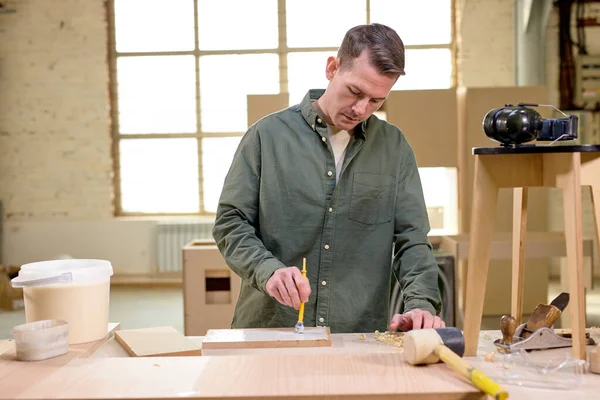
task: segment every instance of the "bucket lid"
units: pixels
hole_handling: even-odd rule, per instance
[[[105,260],[87,259],[67,259],[65,260],[54,260],[31,263],[21,266],[18,276],[11,280],[12,286],[16,288],[39,286],[60,283],[69,283],[77,281],[83,281],[105,279],[113,275],[113,271],[111,263]]]

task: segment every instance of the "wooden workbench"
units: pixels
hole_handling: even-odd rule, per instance
[[[401,348],[374,340],[374,334],[367,334],[364,340],[357,334],[332,334],[332,347],[228,350],[205,350],[200,357],[130,357],[114,338],[110,338],[101,345],[79,345],[66,355],[40,362],[28,363],[15,361],[10,349],[0,356],[0,398],[5,399],[178,399],[182,398],[215,399],[253,399],[262,398],[311,399],[329,398],[344,399],[396,399],[407,393],[411,399],[486,399],[484,395],[443,364],[414,368],[403,362]],[[580,386],[568,391],[503,385],[510,392],[510,399],[535,399],[592,398],[600,392],[600,375],[584,374]],[[482,331],[478,356],[469,358],[472,364],[487,372],[501,367],[501,363],[485,361],[483,357],[493,351],[493,340],[500,337],[499,331]],[[568,349],[537,352],[536,357],[562,357],[570,353]],[[201,344],[203,337],[190,337],[194,341]]]

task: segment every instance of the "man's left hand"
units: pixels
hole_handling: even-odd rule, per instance
[[[397,314],[392,317],[389,328],[393,331],[395,330],[406,331],[418,329],[435,328],[441,328],[445,327],[445,323],[440,317],[432,315],[429,311],[418,309],[414,309],[404,314]]]

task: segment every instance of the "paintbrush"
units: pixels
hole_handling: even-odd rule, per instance
[[[303,317],[304,315],[304,302],[301,302],[299,310],[299,315],[297,324],[295,325],[295,329],[296,333],[303,333],[304,331]],[[306,279],[306,258],[303,258],[302,276]]]

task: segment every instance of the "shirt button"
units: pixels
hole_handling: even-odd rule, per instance
[[[332,171],[328,171],[327,174],[327,175],[331,177],[333,174],[333,172]]]
[[[325,244],[324,247],[325,249],[329,249],[330,246],[327,244]]]
[[[319,322],[323,323],[324,322],[324,318],[322,317],[320,317],[319,320]]]
[[[322,141],[325,142],[328,140],[324,137],[322,137]]]
[[[317,121],[319,124],[323,122],[322,121],[321,118],[318,118]]]
[[[322,281],[321,284],[324,286],[326,286],[327,282],[326,284],[326,281]]]
[[[314,131],[315,129],[315,124],[312,124],[311,126]]]
[[[328,213],[329,211],[331,213],[333,210],[330,206],[328,209]]]

